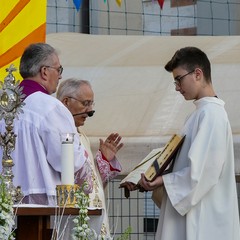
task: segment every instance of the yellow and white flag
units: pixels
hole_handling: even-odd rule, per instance
[[[10,64],[14,64],[15,68],[19,69],[20,58],[25,48],[30,44],[36,42],[45,42],[46,36],[46,16],[47,0],[1,0],[0,3],[0,81],[3,81],[6,75],[6,69]],[[22,79],[18,71],[14,75],[18,81]]]

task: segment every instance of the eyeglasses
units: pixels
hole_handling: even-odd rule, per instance
[[[59,75],[61,75],[63,71],[63,68],[60,64],[60,67],[44,66],[44,67],[49,68],[51,68],[57,70]]]
[[[88,100],[86,100],[82,101],[73,97],[69,96],[67,97],[75,100],[79,102],[85,107],[90,107],[95,105],[94,101]]]
[[[189,72],[182,76],[179,76],[175,78],[174,85],[180,87],[181,85],[181,80],[188,75],[193,73],[195,70],[193,70]]]

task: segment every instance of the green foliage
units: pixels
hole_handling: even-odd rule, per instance
[[[129,240],[129,237],[132,231],[132,230],[131,226],[129,226],[120,237],[117,238],[117,240]]]

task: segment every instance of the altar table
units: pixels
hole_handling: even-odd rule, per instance
[[[42,207],[38,207],[13,207],[16,214],[17,219],[16,240],[51,240],[53,230],[50,227],[50,217],[57,214],[58,216],[65,215],[78,215],[80,210],[76,208]],[[88,216],[95,215],[102,215],[102,209],[88,209]]]

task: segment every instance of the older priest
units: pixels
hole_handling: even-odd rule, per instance
[[[76,127],[81,137],[81,141],[87,151],[91,165],[93,182],[93,191],[89,194],[90,200],[90,207],[95,208],[99,207],[103,209],[103,216],[91,217],[89,224],[92,229],[93,227],[100,239],[111,239],[108,215],[107,210],[107,205],[105,201],[105,194],[107,190],[106,187],[108,182],[119,174],[121,170],[121,166],[116,157],[116,153],[122,148],[121,137],[118,133],[112,133],[105,139],[107,140],[100,139],[99,145],[99,149],[94,159],[91,149],[89,139],[81,129],[88,117],[92,116],[94,112],[92,108],[94,104],[94,93],[90,83],[88,81],[71,78],[62,82],[59,86],[57,92],[57,97],[70,111],[73,115]]]
[[[63,70],[56,52],[50,45],[43,43],[33,44],[26,48],[21,58],[20,65],[20,73],[24,79],[21,83],[23,89],[23,93],[26,94],[25,105],[23,108],[24,113],[20,114],[19,118],[16,122],[14,131],[17,135],[15,151],[13,153],[13,158],[15,163],[14,170],[14,185],[20,185],[25,196],[22,202],[27,203],[51,205],[56,205],[56,185],[61,183],[61,134],[66,133],[75,133],[74,146],[74,169],[77,176],[76,183],[81,184],[84,179],[88,181],[89,185],[88,193],[92,189],[91,179],[91,171],[88,163],[85,148],[80,144],[80,140],[76,130],[73,118],[68,109],[59,101],[54,97],[49,95],[55,92]]]

